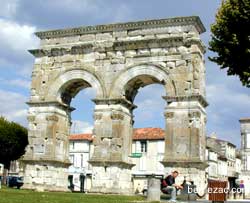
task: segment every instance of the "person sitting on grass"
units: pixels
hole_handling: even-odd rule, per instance
[[[166,194],[171,194],[171,198],[170,201],[172,202],[176,202],[176,196],[177,190],[182,189],[183,189],[183,186],[179,185],[175,183],[175,178],[178,176],[179,172],[177,171],[173,171],[173,172],[162,180],[161,185],[161,191]]]

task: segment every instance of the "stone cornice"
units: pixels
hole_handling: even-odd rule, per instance
[[[166,42],[170,46],[174,46],[174,44],[179,43],[184,44],[185,46],[184,39],[182,36],[170,36],[165,38],[159,39],[144,39],[140,40],[124,41],[115,41],[111,47],[106,47],[107,51],[114,50],[128,50],[142,48],[140,49],[152,47],[153,46],[149,44],[159,44],[155,47],[160,48],[162,48],[167,47]],[[39,49],[29,50],[30,53],[36,57],[42,57],[47,56],[51,57],[56,56],[62,56],[66,54],[82,54],[91,49],[92,50],[98,50],[98,47],[95,47],[93,43],[89,43],[87,44],[77,45],[70,47],[55,47],[48,49]],[[189,43],[188,46],[190,46]],[[197,41],[196,44],[198,43]]]
[[[183,44],[184,43],[184,39],[183,36],[170,36],[165,38],[159,39],[145,39],[139,40],[121,41],[115,41],[113,45],[114,49],[117,50],[127,50],[143,48],[153,48],[153,46],[149,44],[159,44],[154,48],[162,48],[166,47],[166,44],[163,43],[168,43],[170,47],[171,46],[174,46],[175,43],[179,43],[178,42]]]
[[[29,50],[30,53],[36,57],[40,57],[47,56],[51,57],[52,56],[62,56],[66,54],[83,54],[86,50],[94,48],[92,44],[85,44],[83,45],[74,46],[67,48],[60,48],[42,49],[37,49]]]
[[[144,29],[162,27],[177,26],[194,25],[199,33],[201,33],[205,32],[205,28],[200,19],[198,16],[191,16],[187,17],[177,17],[173,18],[161,19],[142,21],[133,22],[121,23],[109,24],[105,25],[87,26],[75,28],[65,29],[53,30],[49,31],[37,32],[35,33],[40,39],[64,37],[78,35],[93,33],[111,32],[114,31],[130,30],[137,29]]]
[[[46,101],[36,102],[30,101],[25,103],[27,104],[31,107],[39,107],[54,106],[58,107],[64,110],[67,110],[71,112],[75,110],[76,109],[65,104],[55,101]]]
[[[163,96],[162,98],[166,100],[168,104],[174,102],[191,101],[189,102],[194,101],[199,101],[202,105],[203,107],[207,107],[209,105],[205,98],[201,95],[193,95],[189,96]]]
[[[189,38],[184,40],[184,45],[188,47],[194,44],[196,44],[204,55],[205,51],[206,53],[206,47],[201,40],[202,39],[194,38]]]
[[[250,117],[248,118],[242,118],[238,121],[241,123],[250,123]]]

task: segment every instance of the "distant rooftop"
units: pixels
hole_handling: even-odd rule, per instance
[[[138,129],[134,129],[133,134],[133,140],[164,140],[165,138],[165,131],[163,129],[159,128],[136,128]]]
[[[159,128],[138,128],[133,130],[133,135],[132,139],[135,140],[164,140],[165,136],[165,132],[163,129]],[[89,134],[76,134],[70,135],[69,140],[73,141],[74,140],[81,140],[92,141],[94,137],[92,134],[88,133]]]
[[[133,130],[133,134],[132,138],[134,141],[139,140],[164,140],[165,138],[165,130],[161,129],[163,128],[157,128],[149,127],[147,128],[136,128]],[[222,143],[226,143],[236,148],[236,145],[235,145],[228,141],[216,138],[217,137],[208,137],[206,138],[208,142],[207,147],[208,148],[212,149],[214,151],[220,151],[220,144]],[[69,140],[71,141],[78,140],[93,141],[94,137],[91,133],[84,133],[82,134],[73,134],[69,136]],[[211,143],[216,143],[216,145],[215,145]],[[214,142],[209,142],[209,140],[212,141]]]
[[[217,143],[219,144],[222,143],[226,143],[236,148],[236,147],[237,146],[232,143],[228,141],[216,138],[212,137],[207,137],[207,140],[213,140]]]
[[[69,140],[73,141],[74,140],[83,140],[92,141],[93,139],[93,135],[89,133],[90,134],[76,134],[70,135]]]

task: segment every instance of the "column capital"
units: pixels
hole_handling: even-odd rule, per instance
[[[209,105],[204,96],[197,94],[192,94],[194,95],[186,96],[188,95],[176,96],[163,96],[162,98],[166,100],[168,104],[172,103],[173,102],[183,102],[183,101],[187,102],[192,101],[196,101],[200,102],[203,107],[207,107]]]
[[[132,111],[133,110],[136,108],[137,108],[137,106],[133,104],[133,103],[128,100],[124,98],[113,98],[111,99],[92,99],[93,102],[97,105],[103,105],[101,104],[110,105],[114,105],[119,104],[127,108]]]

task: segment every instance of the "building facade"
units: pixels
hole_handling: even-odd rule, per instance
[[[76,135],[71,135],[69,139],[69,155],[70,161],[72,164],[69,168],[68,173],[69,171],[69,186],[72,190],[77,191],[86,191],[90,190],[91,186],[92,167],[91,166],[88,161],[90,160],[91,154],[93,154],[93,146],[92,144],[93,138],[92,134],[74,134]]]
[[[209,172],[208,177],[210,177],[213,179],[219,179],[228,181],[229,185],[229,188],[233,188],[237,187],[237,181],[239,178],[239,174],[241,167],[241,162],[236,152],[236,146],[233,144],[229,142],[224,140],[218,139],[217,138],[216,134],[213,134],[209,137],[207,137],[207,147],[211,149],[210,150],[209,154],[213,155],[213,157],[216,157],[216,160],[214,159],[212,164],[210,156],[208,159],[209,165],[209,170],[212,166],[214,169],[213,171]],[[217,167],[217,173],[215,173],[215,167]]]
[[[133,130],[132,145],[132,152],[130,156],[133,162],[134,166],[132,169],[132,179],[134,192],[142,192],[147,186],[147,180],[150,175],[164,176],[167,172],[162,163],[164,156],[164,151],[169,149],[165,149],[165,133],[163,129],[159,128],[139,128]],[[228,181],[230,187],[234,187],[238,179],[241,172],[241,158],[236,150],[236,146],[227,141],[221,140],[216,138],[215,133],[211,137],[207,137],[206,159],[208,164],[206,171],[206,178],[209,179]],[[72,165],[69,169],[69,174],[74,177],[73,183],[76,184],[75,190],[80,190],[80,174],[86,175],[85,179],[84,188],[86,192],[90,191],[92,185],[91,181],[92,171],[91,165],[88,162],[93,152],[92,148],[94,137],[89,134],[84,134],[80,135],[70,135],[70,149],[69,151]],[[180,176],[175,180],[179,183],[183,182],[184,175],[180,170]],[[192,180],[192,177],[186,176],[186,180]]]
[[[243,118],[239,120],[241,129],[241,147],[242,165],[242,172],[240,176],[240,180],[241,178],[244,182],[244,183],[246,190],[246,196],[249,197],[250,197],[250,118]]]

